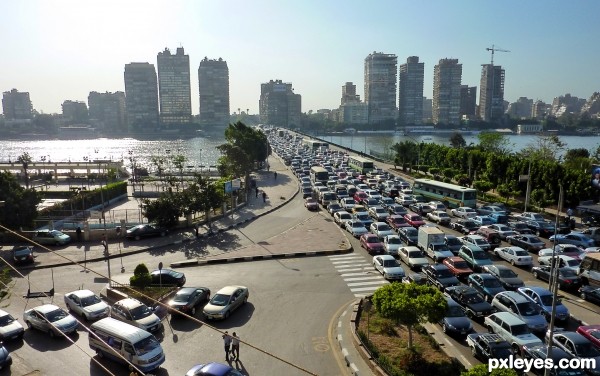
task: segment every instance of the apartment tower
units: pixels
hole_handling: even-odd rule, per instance
[[[406,64],[400,64],[399,83],[399,101],[398,105],[399,117],[399,126],[416,125],[422,124],[423,114],[423,96],[424,74],[424,63],[419,63],[419,57],[415,56],[408,57]]]
[[[221,58],[217,60],[205,58],[200,62],[198,71],[199,93],[199,111],[201,124],[208,126],[227,126],[230,121],[229,73],[227,62]]]
[[[179,47],[173,55],[167,47],[163,51],[158,53],[157,58],[159,93],[160,115],[160,120],[161,128],[166,129],[182,125],[188,125],[192,122],[191,105],[190,70],[189,55],[185,55],[183,47]]]
[[[159,119],[158,92],[156,71],[154,65],[146,62],[126,64],[124,74],[125,84],[126,106],[127,120],[130,130],[137,132],[151,130],[153,131],[158,129]]]
[[[457,125],[460,123],[461,82],[462,74],[462,64],[458,64],[458,59],[440,59],[438,64],[434,68],[434,83],[433,94],[432,115],[434,124]]]
[[[479,110],[479,117],[486,122],[494,122],[502,118],[504,111],[504,89],[505,71],[499,66],[488,64],[482,64],[482,69],[480,87]]]
[[[293,93],[293,88],[291,83],[283,83],[282,80],[271,80],[267,83],[261,84],[261,95],[259,101],[259,114],[262,123],[292,129],[298,127],[300,122],[301,108],[301,95]]]
[[[33,118],[32,105],[29,94],[29,92],[20,92],[16,89],[12,89],[11,91],[7,91],[3,93],[2,104],[4,116],[6,120],[25,120]]]
[[[396,98],[397,94],[397,55],[374,52],[365,58],[364,67],[364,96],[367,107],[368,124],[389,123],[393,125],[397,116]]]
[[[126,114],[126,101],[124,92],[108,92],[104,93],[90,92],[88,96],[88,102],[90,122],[102,130],[123,133],[127,131]]]

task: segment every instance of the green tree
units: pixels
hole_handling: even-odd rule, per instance
[[[32,157],[28,154],[30,153],[25,152],[17,158],[17,161],[22,164],[23,169],[24,173],[25,183],[27,190],[29,187],[29,178],[28,169],[29,165],[32,161]]]
[[[509,154],[511,150],[511,144],[508,138],[503,134],[495,132],[482,132],[478,134],[479,148],[483,150],[491,153],[500,154]]]
[[[528,159],[536,160],[548,160],[557,161],[559,153],[565,148],[565,144],[560,139],[557,135],[551,135],[547,136],[540,136],[535,140],[530,143],[518,153]]]
[[[19,183],[14,175],[6,171],[0,173],[0,201],[4,201],[4,205],[0,205],[0,224],[11,229],[18,229],[21,227],[29,228],[33,227],[34,222],[38,215],[37,207],[41,201],[41,196],[35,190],[23,188]]]
[[[447,309],[447,301],[440,291],[436,288],[431,286],[412,284],[393,283],[382,287],[376,290],[373,295],[372,300],[374,307],[382,317],[388,318],[393,320],[398,324],[407,326],[409,334],[408,347],[412,349],[413,345],[412,331],[415,325],[420,323],[439,322],[444,316]]]
[[[492,187],[492,184],[488,181],[479,180],[473,182],[473,187],[478,191],[483,194],[484,194],[489,191]]]
[[[450,143],[451,147],[456,148],[462,148],[466,147],[466,142],[461,133],[456,132],[451,135],[450,139]]]
[[[149,222],[155,223],[162,227],[171,228],[176,226],[179,222],[179,218],[182,214],[181,202],[178,195],[171,193],[162,194],[158,199],[153,200],[145,199],[143,202],[143,214],[147,217]]]
[[[418,147],[415,142],[405,140],[399,143],[392,145],[391,148],[395,154],[394,159],[402,166],[404,171],[404,166],[408,163],[413,163],[417,160],[418,156]]]
[[[493,372],[488,372],[488,364],[479,364],[466,371],[462,372],[460,376],[516,376],[518,375],[516,371],[512,369],[504,368],[498,368],[491,371]]]
[[[138,264],[134,270],[134,275],[130,279],[130,285],[133,286],[139,287],[143,289],[151,283],[152,279],[151,275],[147,266],[143,263]]]
[[[173,164],[175,167],[179,171],[181,184],[183,184],[183,171],[187,158],[183,155],[177,155],[173,157]]]

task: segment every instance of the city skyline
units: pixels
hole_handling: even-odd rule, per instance
[[[29,92],[34,109],[46,113],[60,113],[64,100],[86,101],[90,92],[111,92],[124,91],[123,73],[125,65],[134,62],[147,62],[156,66],[156,54],[166,48],[184,47],[190,58],[190,72],[196,72],[203,58],[227,60],[230,74],[230,109],[258,113],[261,84],[275,78],[292,83],[295,91],[302,95],[302,112],[338,108],[340,99],[340,86],[352,81],[362,95],[364,87],[364,58],[374,52],[397,55],[399,64],[416,55],[424,65],[424,96],[432,99],[434,66],[441,58],[458,59],[463,66],[462,85],[480,86],[481,64],[489,64],[492,55],[485,49],[494,46],[512,52],[495,52],[494,63],[506,70],[505,99],[510,102],[525,97],[550,103],[553,98],[567,93],[586,99],[600,89],[600,74],[594,66],[596,52],[590,47],[596,26],[594,16],[600,8],[600,3],[578,1],[572,2],[544,1],[520,2],[513,0],[497,3],[466,0],[457,2],[431,1],[425,3],[381,0],[372,2],[347,1],[284,3],[265,1],[216,3],[179,0],[171,3],[128,1],[82,2],[63,0],[50,2],[35,1],[0,4],[0,28],[8,38],[5,45],[6,57],[0,61],[0,90]],[[191,76],[192,114],[198,114],[199,102],[197,77]]]

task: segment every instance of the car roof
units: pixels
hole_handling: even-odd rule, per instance
[[[446,265],[442,264],[430,264],[430,266],[434,269],[438,270],[440,269],[449,270],[449,269]]]
[[[82,298],[95,295],[95,293],[89,290],[77,290],[66,294],[67,295],[74,295],[78,297],[78,298]]]
[[[500,295],[507,297],[515,301],[517,303],[528,302],[530,301],[521,294],[515,291],[503,291],[505,292],[501,292],[496,295],[495,299]]]
[[[479,276],[483,279],[498,279],[495,276],[489,273],[474,273],[469,276]]]
[[[121,300],[120,300],[115,303],[128,309],[142,305],[143,305],[143,303],[136,299],[132,298],[126,298]]]
[[[554,333],[554,335],[561,335],[567,338],[576,344],[584,344],[589,343],[589,340],[585,338],[585,337],[578,333],[573,331],[562,331]]]
[[[536,286],[526,286],[522,288],[524,289],[528,289],[534,292],[539,295],[553,295],[552,292],[545,288]],[[519,290],[521,289],[520,287]]]
[[[374,257],[383,259],[384,260],[395,260],[394,256],[390,255],[381,255],[377,256],[374,256]]]
[[[217,294],[230,295],[234,293],[237,289],[248,289],[244,286],[232,285],[230,286],[226,286],[217,291]]]
[[[497,317],[509,325],[520,325],[518,324],[526,325],[526,323],[518,317],[512,313],[508,312],[497,312],[492,314],[492,315]]]
[[[61,308],[53,304],[46,304],[44,305],[38,306],[33,308],[34,310],[43,314],[54,311],[58,309],[60,309]]]

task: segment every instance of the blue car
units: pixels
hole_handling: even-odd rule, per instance
[[[485,226],[490,225],[496,223],[488,216],[476,216],[470,219],[475,222],[475,223],[481,227],[481,226]]]
[[[477,273],[469,275],[467,281],[469,286],[474,288],[483,296],[486,301],[491,302],[495,295],[501,292],[505,292],[505,289],[497,278],[491,274],[487,273]]]
[[[571,244],[582,248],[586,248],[595,246],[595,240],[582,233],[576,232],[572,232],[568,234],[551,235],[548,239],[552,242],[557,242],[563,244]]]
[[[440,324],[442,327],[444,333],[448,334],[452,334],[457,336],[464,337],[468,334],[473,330],[472,323],[466,315],[462,307],[450,297],[447,297],[447,302],[448,306],[445,317],[441,320]]]
[[[542,287],[520,287],[516,290],[541,308],[543,314],[548,322],[550,321],[552,309],[553,295],[551,291]],[[567,323],[570,317],[570,313],[567,307],[563,304],[559,298],[556,303],[556,312],[555,319],[559,321],[563,325]]]

